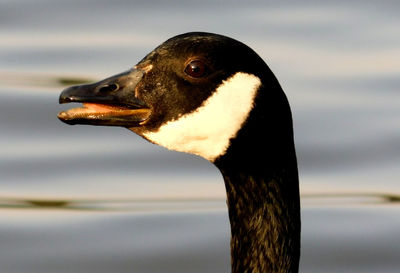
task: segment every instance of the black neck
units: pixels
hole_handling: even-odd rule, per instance
[[[232,273],[250,272],[277,273],[298,273],[300,250],[300,209],[299,186],[290,110],[286,102],[276,106],[272,104],[268,107],[258,107],[260,112],[250,117],[246,124],[235,138],[231,140],[231,144],[226,154],[219,158],[214,162],[224,177],[227,194],[227,201],[231,226],[231,245]]]
[[[231,249],[232,273],[254,272],[288,273],[298,272],[300,249],[300,219],[298,186],[296,187],[297,179],[286,175],[266,178],[254,176],[243,173],[229,173],[222,170],[227,192],[227,200],[231,225]]]

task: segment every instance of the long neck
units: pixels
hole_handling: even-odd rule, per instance
[[[214,163],[220,170],[224,178],[227,194],[227,201],[231,226],[231,247],[232,273],[250,272],[275,273],[298,273],[300,250],[300,206],[298,172],[294,143],[290,109],[282,92],[262,92],[256,102],[260,106],[255,109],[245,125],[235,138],[231,139],[231,144],[226,154],[217,159]],[[271,99],[263,96],[277,96]]]
[[[231,228],[231,249],[232,273],[254,272],[288,273],[298,272],[300,249],[300,223],[299,200],[297,181],[290,181],[288,177],[270,177],[266,179],[244,173],[229,173],[222,171],[225,181]]]

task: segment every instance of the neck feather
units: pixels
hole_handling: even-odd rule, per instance
[[[269,272],[273,273],[288,272],[298,272],[300,249],[300,220],[298,187],[297,180],[290,176],[265,178],[249,175],[245,173],[229,173],[222,171],[224,177],[227,194],[227,200],[231,225],[231,247],[232,273],[247,272]]]
[[[231,145],[225,154],[213,162],[220,170],[224,178],[227,195],[227,201],[231,226],[231,245],[232,273],[250,272],[277,273],[298,273],[300,250],[300,205],[297,163],[294,145],[290,110],[287,103],[277,104],[271,104],[266,107],[256,107],[253,112],[259,111],[248,120],[243,128],[235,138],[231,140]]]

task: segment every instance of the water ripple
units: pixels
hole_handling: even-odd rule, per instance
[[[128,211],[133,212],[150,211],[169,211],[206,210],[226,210],[225,200],[222,198],[147,198],[125,199],[56,199],[20,198],[0,197],[0,208],[5,209],[27,209],[44,210],[49,209],[68,210],[93,211]],[[329,206],[376,205],[383,204],[400,205],[400,195],[380,193],[314,193],[312,194],[302,194],[302,200],[305,206]]]

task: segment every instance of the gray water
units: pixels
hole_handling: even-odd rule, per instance
[[[201,158],[169,151],[146,142],[125,129],[83,126],[68,126],[58,121],[55,114],[66,107],[58,105],[58,95],[65,86],[74,82],[96,80],[129,69],[147,53],[168,38],[180,33],[197,30],[224,34],[245,42],[267,62],[278,78],[290,101],[294,115],[296,146],[299,160],[302,200],[302,243],[301,272],[400,272],[400,89],[400,3],[396,1],[288,1],[277,3],[270,1],[100,1],[0,0],[0,246],[0,273],[182,272],[229,272],[229,227],[222,178],[215,167]]]

